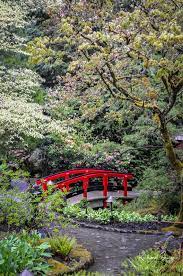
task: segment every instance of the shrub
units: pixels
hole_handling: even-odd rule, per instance
[[[160,251],[156,249],[149,249],[151,250],[144,251],[133,259],[131,259],[127,260],[122,263],[123,268],[128,271],[126,275],[169,275],[170,270],[171,272],[171,267],[174,266],[174,272],[171,273],[181,273],[177,275],[181,275],[183,271],[183,264],[179,262],[181,260],[175,255],[170,256],[165,253],[166,252],[162,253]],[[174,275],[176,274],[172,274],[170,275]],[[133,272],[134,274],[131,273]]]
[[[12,227],[21,227],[26,225],[24,224],[29,224],[33,218],[34,214],[34,207],[32,204],[31,199],[31,195],[28,193],[19,193],[15,190],[5,190],[1,192],[0,201],[0,223],[6,224],[9,228]]]
[[[21,272],[26,269],[34,273],[34,275],[41,275],[39,274],[45,275],[49,269],[49,265],[47,263],[45,258],[51,257],[51,253],[47,252],[47,249],[49,249],[49,244],[45,242],[39,245],[36,243],[40,239],[40,235],[35,232],[31,235],[28,235],[25,231],[22,235],[18,236],[14,234],[0,241],[0,275],[15,275]]]
[[[180,206],[178,193],[175,191],[171,191],[164,193],[160,191],[155,194],[154,195],[152,191],[144,191],[146,192],[141,192],[139,197],[131,202],[125,206],[125,210],[130,211],[134,211],[138,210],[139,212],[143,214],[148,213],[155,214],[160,212],[160,213],[177,214]],[[119,207],[119,202],[118,205]]]
[[[36,210],[36,214],[34,218],[34,222],[36,226],[36,227],[43,228],[41,227],[47,228],[52,227],[54,232],[58,232],[59,230],[59,225],[62,224],[62,227],[66,226],[69,222],[68,218],[67,221],[63,215],[63,209],[66,203],[64,199],[65,195],[65,193],[60,191],[61,190],[53,192],[53,187],[50,187],[48,191],[39,197],[36,197],[34,201],[38,206]]]
[[[23,178],[29,177],[29,173],[28,172],[21,169],[13,170],[11,169],[5,161],[3,161],[0,166],[0,188],[2,189],[6,189],[10,187],[10,183],[12,179],[13,180]]]
[[[67,257],[76,244],[76,242],[75,238],[71,238],[65,235],[64,236],[60,236],[56,237],[55,236],[48,239],[48,243],[50,244],[52,252],[57,253],[63,257],[63,258]]]

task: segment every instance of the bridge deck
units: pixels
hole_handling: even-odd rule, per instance
[[[126,197],[124,196],[122,191],[109,191],[108,194],[108,196],[113,196],[114,199],[120,198],[123,199],[133,199],[138,197],[139,196],[139,192],[135,191],[128,191],[128,196]],[[92,191],[87,193],[87,199],[89,202],[99,200],[103,200],[104,198],[102,191]],[[76,195],[68,199],[67,198],[68,203],[73,204],[71,205],[79,203],[83,198],[83,195],[81,194],[77,195]]]

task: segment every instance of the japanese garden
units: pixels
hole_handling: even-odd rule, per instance
[[[183,275],[183,0],[0,0],[0,275],[8,276],[19,275],[25,276],[40,275],[109,276],[130,275]]]

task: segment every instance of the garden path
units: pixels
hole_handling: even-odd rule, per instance
[[[136,255],[143,250],[151,247],[162,238],[158,235],[147,235],[131,233],[118,233],[107,231],[79,227],[60,230],[65,233],[65,234],[76,237],[79,243],[83,244],[94,256],[95,262],[87,271],[96,271],[104,273],[104,275],[112,275],[114,276],[121,275],[121,262],[128,257],[132,257]]]

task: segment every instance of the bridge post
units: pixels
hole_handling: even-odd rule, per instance
[[[68,180],[69,179],[69,175],[68,171],[65,175],[65,180]]]
[[[127,175],[125,175],[122,182],[124,191],[123,192],[124,197],[127,197],[128,195],[128,186],[127,188],[128,183],[128,179]],[[124,202],[124,206],[126,204],[126,200],[124,198],[123,204]]]
[[[103,203],[103,208],[107,208],[107,202],[108,188],[108,178],[107,174],[104,174],[103,179],[103,194],[104,198]]]
[[[66,184],[66,189],[68,193],[70,189],[69,184]]]
[[[44,180],[42,182],[42,188],[44,192],[48,190],[47,182]]]
[[[85,177],[83,177],[83,198],[87,199],[87,192],[89,179]]]
[[[69,175],[68,171],[65,175],[65,180],[68,180],[69,179]],[[66,188],[67,192],[69,192],[70,188],[68,184],[67,183]]]

